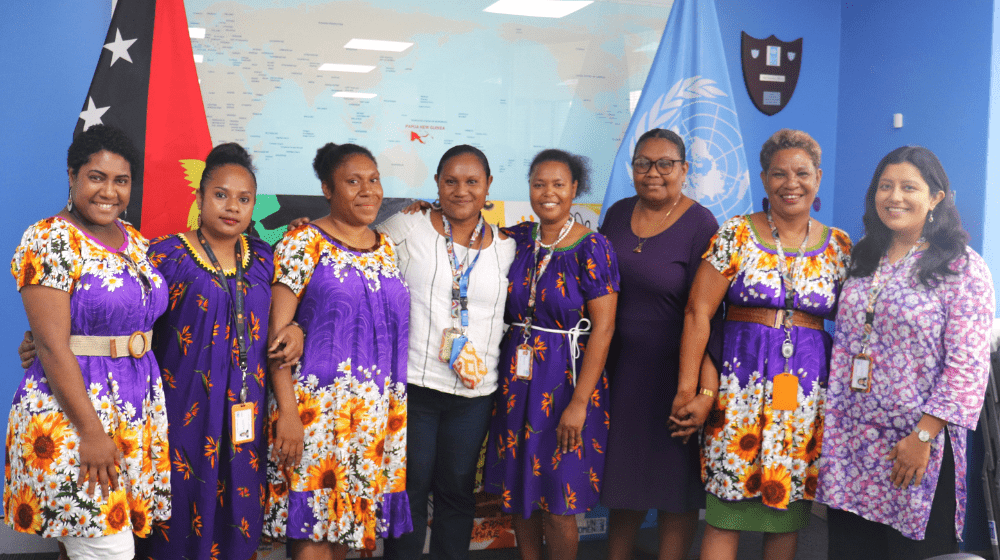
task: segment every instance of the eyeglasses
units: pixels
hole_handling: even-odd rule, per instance
[[[662,174],[667,174],[671,173],[675,165],[686,161],[680,159],[676,160],[664,158],[656,161],[655,164],[657,170]],[[653,162],[645,158],[637,158],[632,161],[632,168],[637,173],[644,174],[649,172],[653,165]]]

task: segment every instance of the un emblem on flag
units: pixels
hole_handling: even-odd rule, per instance
[[[788,103],[796,86],[801,66],[802,54],[802,38],[789,42],[780,41],[773,35],[765,39],[757,39],[741,31],[742,66],[745,83],[749,94],[755,106],[766,115],[772,115],[782,110]]]

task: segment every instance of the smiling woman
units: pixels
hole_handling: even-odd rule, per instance
[[[270,338],[281,337],[284,330],[303,328],[307,334],[301,365],[294,372],[273,362],[270,371],[273,390],[269,405],[270,451],[268,466],[269,486],[264,533],[273,538],[289,540],[293,558],[344,557],[348,548],[374,549],[376,536],[398,536],[412,529],[406,491],[406,367],[410,295],[397,267],[395,246],[388,238],[369,229],[381,205],[382,191],[376,160],[366,148],[351,144],[329,144],[319,149],[313,165],[330,209],[329,215],[288,232],[276,248]]]
[[[126,559],[134,556],[133,535],[148,536],[153,523],[170,517],[170,470],[167,439],[167,423],[160,372],[153,354],[148,352],[152,325],[168,306],[164,278],[152,267],[146,255],[147,241],[135,230],[117,218],[129,201],[131,179],[139,158],[124,132],[98,124],[75,136],[67,157],[70,192],[67,207],[55,216],[35,223],[25,232],[11,265],[35,339],[38,359],[26,371],[11,408],[7,440],[6,523],[18,531],[59,538],[70,555]]]

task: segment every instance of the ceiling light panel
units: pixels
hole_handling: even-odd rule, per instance
[[[347,64],[325,63],[318,67],[320,71],[342,72],[361,73],[367,73],[375,69],[376,66]]]
[[[411,42],[404,42],[380,40],[360,39],[354,38],[343,47],[349,49],[395,52],[402,52],[414,44]]]
[[[560,18],[579,10],[594,2],[590,1],[549,0],[499,0],[483,10],[492,13],[511,15],[535,17]]]
[[[333,94],[333,97],[346,98],[369,99],[373,98],[377,96],[377,94],[373,93],[351,92],[341,91]]]

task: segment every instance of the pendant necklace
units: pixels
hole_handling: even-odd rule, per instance
[[[679,202],[681,197],[679,194],[676,200],[668,211],[659,222],[656,227],[653,231],[657,231],[671,214]],[[641,253],[643,244],[647,240],[653,236],[641,237],[636,235],[639,241],[637,246],[633,250],[634,253]]]

